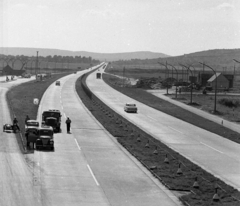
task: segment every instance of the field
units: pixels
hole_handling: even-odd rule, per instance
[[[221,94],[217,94],[217,102],[216,106],[217,114],[220,117],[224,119],[232,122],[239,123],[240,121],[240,108],[239,101],[240,103],[239,95],[237,96]],[[191,106],[195,106],[194,107],[210,113],[212,113],[214,109],[214,102],[215,98],[213,93],[207,95],[203,95],[200,93],[198,94],[193,94],[192,96],[192,100],[195,104]],[[190,103],[190,100],[191,96],[189,91],[188,93],[180,94],[177,95],[177,99],[175,98],[175,94],[170,94],[169,97],[181,102],[188,104]],[[236,104],[236,106],[226,106],[227,105],[226,101],[231,102]]]

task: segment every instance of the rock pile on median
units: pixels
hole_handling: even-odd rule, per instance
[[[162,88],[162,79],[160,78],[153,77],[149,78],[140,78],[137,82],[136,87],[140,88],[153,89],[158,89]]]

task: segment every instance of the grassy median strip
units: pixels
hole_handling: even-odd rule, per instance
[[[7,96],[9,107],[11,108],[12,116],[16,116],[19,122],[19,126],[21,130],[21,133],[23,137],[23,145],[26,145],[26,140],[24,135],[25,127],[25,118],[27,114],[31,119],[37,119],[38,105],[33,104],[33,102],[34,98],[38,98],[40,102],[43,95],[47,88],[54,82],[58,79],[71,73],[63,73],[61,74],[53,74],[51,78],[45,79],[42,81],[37,81],[35,80],[21,84],[15,87],[14,87],[7,92]],[[21,149],[23,149],[21,145]]]
[[[186,205],[220,205],[235,206],[240,205],[239,198],[240,200],[240,192],[207,172],[184,157],[180,154],[169,148],[165,145],[120,116],[102,102],[93,94],[89,95],[89,92],[85,82],[85,76],[83,79],[79,79],[76,84],[76,89],[78,94],[87,108],[88,108],[95,117],[113,136],[117,138],[118,142],[122,145],[135,157],[157,178],[171,190],[186,192],[186,195],[180,197],[180,200]],[[218,193],[219,200],[212,200]],[[199,184],[198,188],[195,183]],[[88,91],[86,95],[86,90]]]

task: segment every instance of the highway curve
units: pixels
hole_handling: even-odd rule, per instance
[[[228,184],[239,190],[240,188],[240,145],[217,135],[175,118],[164,113],[149,107],[126,96],[110,87],[101,79],[96,79],[96,71],[87,77],[87,84],[91,91],[101,100],[111,108],[134,124],[154,137],[167,145],[211,173],[215,176],[218,177]],[[134,114],[123,112],[124,104],[128,102],[132,102],[136,103],[139,110],[138,114]],[[102,73],[105,70],[101,69]]]
[[[15,134],[11,133],[3,133],[3,130],[1,128],[0,135],[0,142],[1,140],[0,149],[0,194],[0,205],[6,206],[23,205],[25,206],[40,205],[37,199],[37,190],[35,190],[34,182],[34,178],[28,164],[27,164],[21,151],[18,144]],[[5,77],[0,77],[0,121],[1,127],[6,123],[12,123],[10,112],[8,108],[6,97],[6,93],[9,88],[17,85],[21,83],[33,80],[33,76],[31,79],[19,79],[15,78],[14,81],[5,82]]]
[[[42,111],[50,109],[59,109],[62,113],[62,132],[55,135],[55,151],[34,151],[34,154],[28,154],[29,165],[32,165],[31,170],[35,179],[35,185],[38,189],[38,197],[42,205],[72,205],[81,205],[102,206],[109,205],[113,206],[128,205],[134,206],[159,205],[170,206],[181,205],[180,201],[157,181],[151,177],[150,173],[146,170],[130,156],[126,152],[103,128],[91,115],[83,105],[75,91],[75,82],[80,75],[86,71],[75,73],[62,78],[60,86],[51,85],[42,98],[39,110],[39,122]],[[71,129],[71,134],[67,134],[65,122],[67,115],[72,121]]]

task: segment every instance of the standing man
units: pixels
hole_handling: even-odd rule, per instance
[[[29,116],[27,114],[25,120],[25,125],[26,125],[28,120],[30,120]]]
[[[16,127],[20,132],[19,124],[18,126],[18,121],[16,117],[14,117],[13,122],[13,126],[17,126]]]
[[[66,121],[67,129],[67,133],[71,133],[70,132],[71,121],[69,117],[68,116]]]

